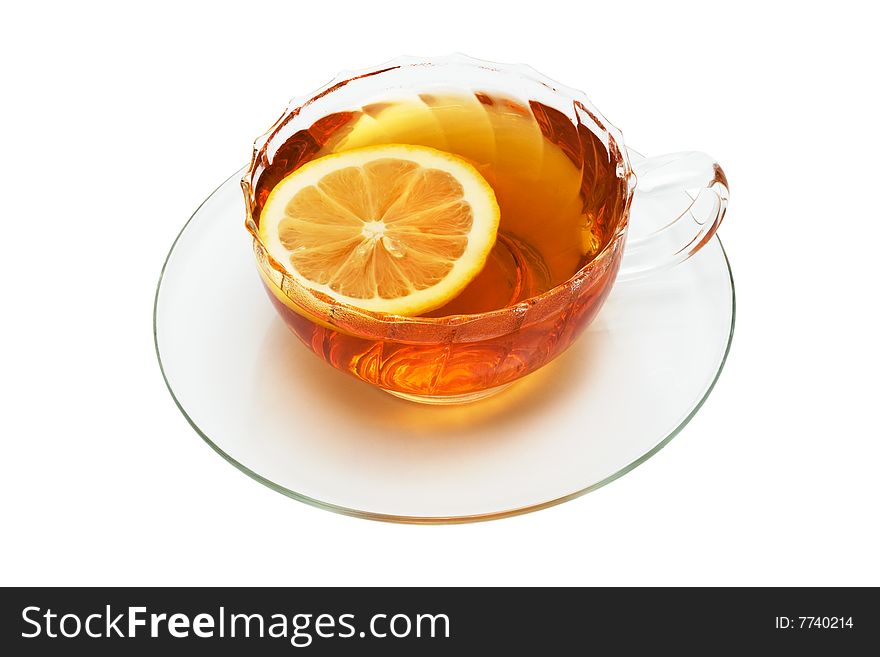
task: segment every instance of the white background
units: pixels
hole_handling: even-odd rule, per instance
[[[725,3],[381,2],[343,2],[129,3],[15,3],[0,22],[2,238],[2,282],[0,539],[0,584],[253,584],[258,585],[427,584],[880,584],[878,380],[878,181],[877,20],[862,3],[760,3],[752,10]],[[311,91],[341,69],[368,66],[401,54],[445,54],[456,50],[496,61],[521,61],[586,92],[633,146],[648,154],[690,149],[708,150],[724,165],[733,197],[722,233],[738,284],[738,321],[728,365],[703,410],[667,448],[630,474],[593,494],[535,514],[467,526],[400,526],[342,517],[294,502],[254,482],[223,461],[190,429],[166,390],[156,361],[151,330],[153,295],[164,256],[192,209],[249,157],[251,140],[274,120],[291,96]]]

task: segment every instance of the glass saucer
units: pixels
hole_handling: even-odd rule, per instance
[[[298,500],[340,513],[379,520],[418,523],[463,522],[490,519],[537,510],[578,497],[616,479],[649,458],[680,432],[709,396],[725,362],[734,328],[735,298],[730,266],[718,237],[685,263],[643,279],[618,283],[595,321],[569,351],[501,394],[471,405],[427,406],[398,399],[329,367],[298,342],[274,311],[260,283],[244,222],[244,206],[237,172],[203,202],[175,240],[162,271],[154,307],[154,336],[161,369],[175,402],[196,432],[220,455],[257,481]],[[687,205],[688,198],[668,201]]]

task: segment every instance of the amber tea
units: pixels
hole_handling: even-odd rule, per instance
[[[523,101],[494,92],[435,91],[382,100],[351,110],[329,114],[288,138],[270,160],[257,156],[252,167],[253,196],[252,215],[257,225],[267,196],[283,178],[306,163],[329,154],[382,144],[424,145],[463,158],[477,169],[494,191],[500,211],[497,240],[481,272],[453,299],[422,316],[432,318],[483,313],[516,306],[522,320],[516,331],[453,345],[387,335],[360,335],[296,310],[287,295],[263,273],[274,303],[295,333],[325,360],[391,392],[427,400],[458,400],[483,390],[496,388],[538,367],[565,347],[592,317],[610,287],[605,279],[614,275],[619,258],[612,259],[594,282],[596,292],[565,308],[541,308],[544,317],[528,316],[532,299],[566,282],[603,250],[618,229],[625,202],[625,189],[609,148],[589,127],[556,109],[536,101]]]

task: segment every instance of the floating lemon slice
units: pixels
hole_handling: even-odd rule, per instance
[[[383,145],[356,149],[315,159],[286,177],[270,193],[260,215],[260,235],[270,254],[302,285],[350,305],[371,311],[413,316],[438,308],[459,294],[482,269],[496,239],[500,213],[493,190],[473,166],[458,157],[428,147],[404,145]]]

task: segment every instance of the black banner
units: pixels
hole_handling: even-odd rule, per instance
[[[118,655],[145,649],[167,655],[202,653],[279,655],[288,654],[337,655],[343,654],[440,655],[487,648],[494,654],[585,654],[592,649],[613,647],[624,654],[652,645],[659,649],[714,654],[719,648],[772,654],[776,651],[815,651],[830,654],[856,654],[857,649],[880,644],[880,610],[875,589],[545,589],[483,589],[255,588],[177,589],[160,588],[2,589],[0,646],[7,655],[53,655],[80,649],[91,655]]]

